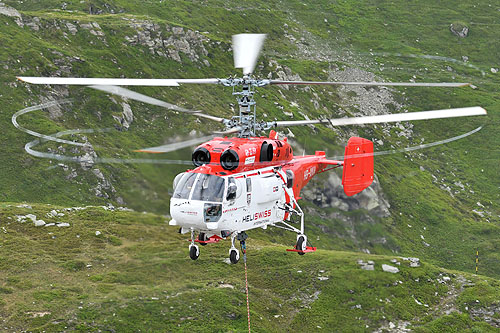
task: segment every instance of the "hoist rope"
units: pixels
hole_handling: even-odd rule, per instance
[[[240,243],[242,244],[241,245],[243,254],[243,258],[245,271],[245,283],[246,295],[247,309],[248,325],[248,329],[249,333],[251,332],[250,315],[249,304],[249,300],[248,281],[247,273],[246,252],[246,245],[244,241]]]

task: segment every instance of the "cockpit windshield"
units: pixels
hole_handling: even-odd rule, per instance
[[[186,199],[188,199],[192,188],[194,183],[196,179],[197,174],[193,173],[185,173],[180,180],[176,186],[175,190],[174,191],[173,198]]]
[[[212,175],[203,174],[199,174],[199,177],[192,194],[192,200],[196,200],[218,202],[222,202],[224,191],[224,187],[225,183],[224,178]]]

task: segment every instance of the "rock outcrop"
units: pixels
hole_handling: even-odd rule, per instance
[[[462,24],[458,23],[453,23],[451,24],[450,25],[450,31],[457,36],[463,38],[467,37],[469,32],[469,28],[466,26]]]
[[[306,199],[313,202],[318,206],[323,208],[334,207],[344,211],[350,211],[358,209],[364,209],[380,217],[386,217],[390,215],[389,209],[390,205],[384,196],[377,177],[375,174],[373,183],[366,189],[360,193],[350,197],[346,196],[343,190],[342,181],[338,174],[331,172],[326,180],[314,180],[313,183],[303,189],[302,196]]]

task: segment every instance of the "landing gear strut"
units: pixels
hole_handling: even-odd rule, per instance
[[[245,240],[249,237],[248,236],[244,231],[242,232],[237,234],[233,234],[231,237],[231,248],[229,251],[230,263],[235,264],[239,261],[240,255],[239,251],[235,246],[235,240],[241,241],[240,242],[241,248],[244,254],[246,251],[246,244]]]
[[[189,255],[192,260],[195,260],[199,258],[200,252],[199,247],[195,244],[194,239],[195,239],[194,234],[194,229],[191,229],[191,242],[189,246]]]

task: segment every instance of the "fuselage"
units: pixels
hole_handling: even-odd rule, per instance
[[[171,199],[170,212],[173,219],[169,224],[181,226],[186,231],[192,228],[203,233],[226,237],[235,230],[242,231],[280,222],[289,217],[287,208],[293,208],[300,197],[300,191],[316,174],[324,171],[328,167],[337,167],[342,165],[342,161],[327,160],[324,152],[318,152],[314,155],[294,157],[292,149],[286,139],[278,140],[272,131],[270,137],[238,138],[216,138],[197,147],[193,154],[193,163],[199,166],[177,176],[174,182],[174,193]]]

